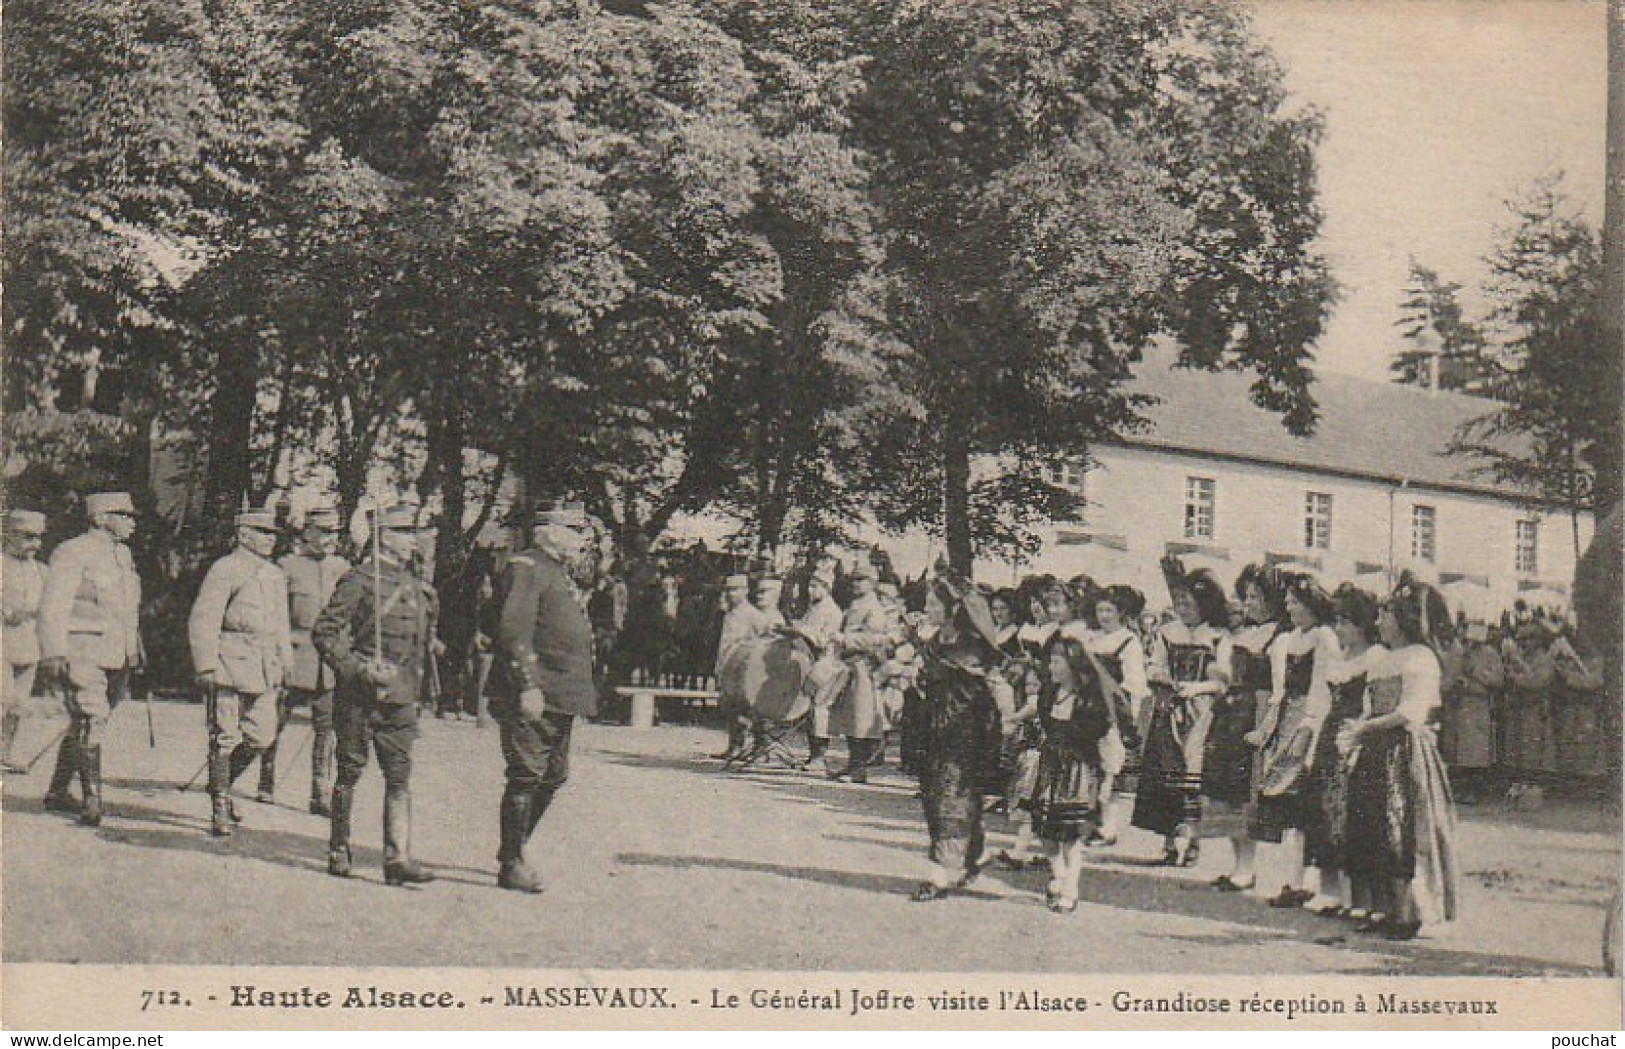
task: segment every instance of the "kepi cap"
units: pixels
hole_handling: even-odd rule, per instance
[[[340,524],[340,517],[337,509],[329,506],[314,507],[307,511],[304,517],[304,527],[314,527],[329,531],[336,530]]]
[[[133,515],[136,511],[133,501],[128,492],[105,492],[88,495],[85,501],[86,514],[92,517],[104,513],[124,513]]]
[[[46,528],[46,518],[44,514],[36,511],[24,510],[10,510],[6,517],[6,527],[9,532],[31,535],[43,535]]]
[[[239,528],[248,528],[271,533],[278,531],[275,513],[269,511],[259,510],[243,511],[235,516],[235,525]]]
[[[399,503],[384,509],[378,516],[378,522],[381,528],[400,531],[418,530],[418,507],[409,503]]]

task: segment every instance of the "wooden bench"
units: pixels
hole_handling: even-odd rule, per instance
[[[656,725],[659,702],[681,700],[686,704],[698,700],[704,707],[716,706],[719,694],[714,690],[682,688],[644,684],[616,686],[616,693],[630,700],[630,726],[634,728],[650,728]]]

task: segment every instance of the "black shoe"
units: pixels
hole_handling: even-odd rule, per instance
[[[256,794],[255,798],[256,802],[263,804],[275,804],[274,792],[270,790],[260,789]]]
[[[1416,938],[1421,928],[1421,921],[1412,920],[1403,922],[1397,921],[1390,921],[1382,932],[1385,939],[1391,941],[1408,941]]]
[[[309,812],[313,815],[324,817],[331,817],[331,808],[327,802],[319,798],[312,798],[309,803]]]
[[[910,897],[910,902],[933,902],[947,898],[950,894],[949,890],[935,885],[929,882],[925,882],[918,886]]]
[[[1085,841],[1086,847],[1093,848],[1103,848],[1115,846],[1117,842],[1116,836],[1107,837],[1098,830],[1093,830]]]
[[[426,884],[436,880],[436,876],[410,860],[384,864],[384,880],[386,885],[395,886]]]
[[[1052,912],[1058,914],[1069,914],[1075,912],[1077,905],[1077,900],[1067,900],[1059,897],[1055,897],[1047,902],[1048,909]]]
[[[1366,934],[1385,934],[1391,922],[1385,914],[1375,913],[1356,923],[1353,928],[1355,932]]]
[[[348,847],[338,849],[330,849],[328,856],[327,873],[332,876],[342,878],[350,878],[352,874],[352,864],[350,851]]]
[[[1022,871],[1033,865],[1034,861],[1021,859],[1012,855],[1008,851],[1002,850],[995,856],[995,860],[1002,869],[1013,871]]]
[[[1187,846],[1181,861],[1180,866],[1188,868],[1196,866],[1200,858],[1200,847],[1198,842],[1192,841]]]
[[[234,823],[239,824],[243,823],[243,817],[234,800],[228,797],[227,802],[230,820]]]
[[[58,794],[49,793],[43,797],[43,807],[48,811],[66,814],[77,815],[81,812],[81,803],[70,794],[65,792]]]
[[[542,880],[523,860],[503,861],[498,876],[498,886],[504,889],[533,894],[541,894],[544,890]]]
[[[1235,881],[1228,875],[1221,875],[1209,884],[1217,891],[1232,893],[1250,891],[1257,882],[1250,882],[1244,885]]]
[[[1163,852],[1156,865],[1161,866],[1167,866],[1171,867],[1180,865],[1181,861],[1179,850],[1175,847],[1170,846],[1164,848]]]
[[[1277,909],[1290,909],[1301,908],[1303,904],[1314,898],[1314,894],[1302,889],[1293,889],[1288,886],[1284,886],[1279,894],[1268,901],[1270,907]]]

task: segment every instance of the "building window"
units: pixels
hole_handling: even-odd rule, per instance
[[[1538,573],[1538,522],[1534,520],[1520,520],[1516,524],[1515,571],[1521,575],[1533,576]]]
[[[1055,487],[1063,489],[1081,498],[1085,492],[1085,470],[1077,463],[1065,463],[1063,464],[1053,464],[1046,469],[1045,478],[1048,483]]]
[[[1329,550],[1331,545],[1332,529],[1332,496],[1326,493],[1306,492],[1304,538],[1306,550]]]
[[[1212,478],[1188,477],[1186,481],[1184,516],[1184,537],[1188,539],[1212,539],[1215,535],[1215,482]]]
[[[1437,551],[1437,529],[1435,507],[1419,505],[1412,508],[1412,535],[1411,554],[1414,559],[1430,563],[1436,561]]]

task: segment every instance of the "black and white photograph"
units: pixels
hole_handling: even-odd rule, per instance
[[[1620,1023],[1622,394],[1625,306],[1625,0],[6,0],[3,22],[3,716],[0,942],[7,1026],[54,1014],[41,986],[144,965],[226,972],[207,1002],[223,1010],[276,971],[664,972],[770,989],[769,973],[950,975],[1024,977],[1320,978],[1347,990],[1439,976],[1562,994],[1604,980]],[[745,1003],[761,1023],[913,1023],[856,987],[837,1003]],[[190,990],[115,1007],[125,1028],[186,1026]],[[489,1012],[536,1003],[499,975],[463,1026],[554,1022]],[[699,997],[654,990],[665,1023],[705,1027]],[[1088,994],[1089,1027],[1162,1008]],[[1030,1021],[1004,1000],[980,1024]],[[276,997],[242,1023],[278,1025]]]

